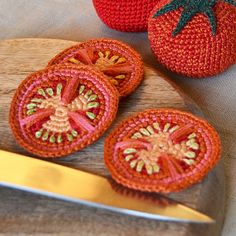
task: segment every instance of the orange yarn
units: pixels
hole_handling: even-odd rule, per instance
[[[212,36],[212,31],[207,17],[203,14],[198,14],[194,16],[190,22],[188,22],[181,32],[174,37],[172,33],[176,27],[183,9],[181,8],[172,11],[157,17],[153,18],[154,14],[165,5],[171,1],[169,0],[161,0],[155,7],[150,15],[148,26],[148,35],[151,48],[157,59],[161,63],[169,69],[175,72],[191,77],[198,78],[215,75],[223,71],[232,65],[236,63],[236,8],[228,3],[218,1],[213,9],[216,19],[216,35]]]
[[[221,146],[219,136],[211,125],[205,121],[189,113],[171,109],[165,109],[153,110],[155,109],[142,112],[130,117],[119,124],[110,134],[105,141],[105,147],[104,154],[105,162],[113,178],[119,183],[127,187],[134,189],[151,192],[166,192],[164,193],[179,191],[188,187],[195,183],[199,182],[215,165],[220,158]]]
[[[102,71],[106,77],[118,90],[121,96],[126,96],[135,90],[138,85],[139,85],[143,78],[143,63],[140,55],[133,49],[129,46],[119,41],[110,39],[93,39],[86,42],[84,42],[66,49],[53,58],[48,64],[50,66],[55,64],[68,62],[75,64],[84,64],[89,65],[98,70]]]
[[[153,193],[151,194],[147,192],[137,191],[123,186],[117,183],[111,179],[109,179],[109,183],[110,183],[113,190],[121,195],[128,197],[132,197],[133,199],[137,199],[146,201],[151,202],[154,204],[164,207],[172,205],[176,205],[177,203],[169,198],[166,197],[157,193]]]
[[[115,117],[117,111],[119,98],[117,90],[104,78],[103,74],[87,66],[63,65],[56,65],[37,72],[30,75],[20,84],[12,100],[9,117],[10,126],[17,141],[20,145],[28,151],[41,157],[58,157],[66,155],[79,150],[91,144],[99,138],[111,124]]]
[[[93,0],[94,6],[98,15],[105,24],[111,28],[121,31],[134,32],[143,31],[147,31],[147,22],[150,12],[159,0],[133,0],[135,1],[125,0],[118,1],[110,0]]]

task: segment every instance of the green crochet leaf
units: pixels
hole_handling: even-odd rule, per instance
[[[177,25],[175,29],[172,33],[173,37],[180,33],[181,31],[194,16],[199,13],[206,15],[209,21],[212,30],[212,34],[215,35],[216,33],[216,20],[215,15],[213,10],[213,6],[217,3],[218,0],[172,0],[172,1],[156,12],[153,16],[155,18],[162,15],[167,13],[178,9],[182,6],[183,10]],[[236,0],[220,0],[226,3],[230,4],[236,7]]]

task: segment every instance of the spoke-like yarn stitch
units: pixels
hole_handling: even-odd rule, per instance
[[[221,146],[219,137],[213,127],[205,121],[189,113],[172,109],[160,109],[158,110],[146,110],[128,118],[119,124],[110,134],[106,139],[104,156],[106,164],[114,180],[123,185],[130,188],[144,191],[155,192],[166,192],[164,193],[179,191],[188,187],[195,183],[199,182],[215,165],[220,157]]]
[[[122,97],[126,96],[135,90],[137,86],[142,82],[143,76],[144,71],[142,59],[140,55],[131,47],[119,41],[111,39],[93,39],[73,46],[63,51],[54,57],[48,64],[49,66],[57,64],[67,63],[79,65],[82,64],[88,65],[102,72],[106,78],[110,81],[110,83],[116,87]]]
[[[79,150],[87,146],[97,140],[111,124],[115,117],[117,112],[119,97],[117,90],[104,78],[103,74],[87,66],[67,65],[56,65],[37,72],[30,75],[22,82],[16,91],[11,104],[9,119],[12,131],[18,143],[28,151],[41,157],[58,157],[66,155]]]

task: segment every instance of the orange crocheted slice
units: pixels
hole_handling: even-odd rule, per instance
[[[121,42],[116,40],[106,39],[94,39],[79,44],[71,47],[58,54],[58,55],[49,62],[49,66],[60,63],[83,64],[90,65],[104,73],[109,80],[118,90],[121,96],[125,96],[131,93],[140,83],[143,77],[143,65],[142,60],[139,54],[133,49],[129,46]]]
[[[87,66],[63,65],[57,65],[29,75],[20,85],[16,91],[11,104],[9,122],[14,135],[19,144],[28,151],[41,157],[60,157],[79,150],[87,146],[97,140],[105,131],[110,126],[116,115],[118,105],[119,95],[116,89],[104,78],[102,73],[98,72]]]
[[[236,63],[236,0],[230,0],[196,1],[196,5],[194,0],[189,1],[179,0],[160,0],[154,8],[150,15],[148,23],[148,36],[151,48],[157,59],[161,63],[169,69],[175,72],[189,77],[198,78],[206,77],[215,75],[225,70],[230,66]],[[197,6],[201,3],[201,7]]]
[[[205,121],[189,113],[171,109],[161,109],[159,110],[147,110],[125,120],[106,138],[104,156],[106,164],[114,180],[123,185],[130,188],[144,191],[155,192],[166,192],[164,193],[179,191],[190,186],[195,183],[199,182],[215,165],[220,157],[221,145],[219,137],[213,127]]]

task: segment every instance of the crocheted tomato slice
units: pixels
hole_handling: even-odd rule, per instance
[[[133,49],[127,45],[118,41],[114,40],[106,39],[97,39],[84,42],[67,49],[60,53],[48,63],[49,66],[60,63],[84,64],[92,66],[97,69],[104,73],[109,80],[118,90],[121,96],[125,96],[134,91],[141,81],[143,77],[143,64],[140,55]]]
[[[125,186],[143,191],[158,192],[169,192],[181,190],[201,180],[210,170],[216,163],[220,156],[221,145],[218,135],[212,126],[205,121],[188,113],[170,109],[163,109],[159,110],[148,110],[129,118],[121,123],[107,138],[105,144],[105,162],[113,178],[119,183]]]
[[[19,144],[28,151],[42,157],[59,157],[79,150],[89,145],[99,138],[110,125],[115,117],[118,105],[118,94],[116,89],[104,78],[102,74],[85,66],[78,67],[78,66],[63,65],[61,66],[55,66],[35,73],[31,75],[22,82],[16,92],[11,104],[10,115],[10,124],[14,135]]]

